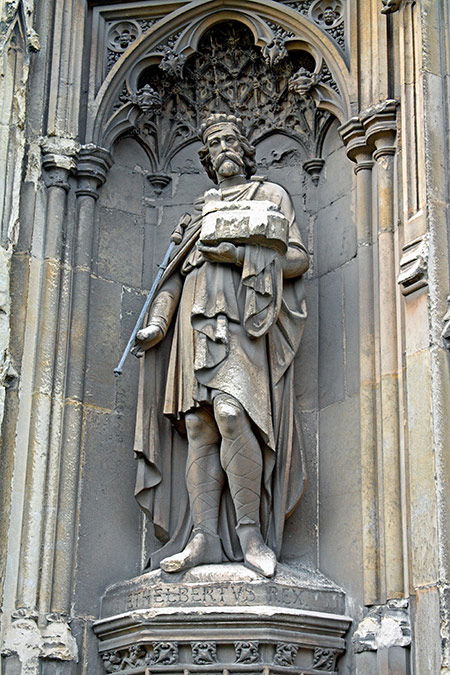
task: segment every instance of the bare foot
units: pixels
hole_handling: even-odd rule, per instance
[[[166,572],[173,573],[183,571],[202,564],[213,563],[217,563],[222,561],[222,552],[219,537],[199,531],[193,537],[182,552],[169,557],[162,560],[160,564],[161,569]]]
[[[258,527],[250,526],[243,526],[238,528],[238,534],[244,555],[244,564],[251,569],[264,576],[270,578],[275,575],[277,561],[274,553],[263,541],[262,536]]]

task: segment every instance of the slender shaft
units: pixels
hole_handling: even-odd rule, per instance
[[[157,273],[148,295],[137,320],[121,358],[117,366],[114,370],[114,374],[118,376],[122,374],[123,366],[127,357],[135,343],[137,333],[141,326],[143,321],[154,298],[160,281],[165,270],[166,269],[176,243],[172,240]]]

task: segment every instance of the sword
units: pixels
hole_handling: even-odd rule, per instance
[[[150,306],[156,294],[161,279],[169,263],[174,248],[181,242],[185,228],[188,226],[192,219],[189,213],[185,213],[180,219],[171,236],[169,246],[160,265],[157,273],[135,325],[119,362],[113,372],[116,377],[122,374],[124,364],[128,355],[135,344],[137,332],[139,331]]]

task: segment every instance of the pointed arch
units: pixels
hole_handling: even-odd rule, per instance
[[[321,95],[320,88],[315,94],[316,105],[333,113],[341,122],[351,115],[351,102],[354,98],[349,70],[343,55],[330,38],[318,26],[296,11],[271,0],[208,0],[196,0],[169,14],[158,22],[146,33],[130,45],[111,70],[96,93],[91,82],[90,100],[85,141],[108,147],[133,122],[134,112],[125,109],[120,116],[113,112],[114,103],[120,95],[129,74],[145,62],[157,62],[158,53],[162,57],[161,44],[176,34],[175,53],[187,56],[195,52],[202,35],[211,27],[222,21],[237,20],[247,26],[253,35],[256,45],[262,47],[274,37],[268,21],[274,23],[294,35],[294,40],[310,46],[313,53],[321,55],[337,85],[339,104],[334,103]]]

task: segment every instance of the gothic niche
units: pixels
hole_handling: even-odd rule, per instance
[[[180,149],[197,140],[197,129],[208,114],[215,112],[233,113],[243,118],[251,141],[255,143],[270,134],[276,132],[289,135],[301,146],[303,159],[315,158],[332,117],[328,112],[318,109],[311,94],[318,86],[337,95],[337,87],[325,63],[317,65],[311,53],[303,50],[288,51],[280,39],[262,49],[256,46],[251,31],[239,22],[230,21],[218,24],[206,32],[199,43],[198,51],[187,59],[179,55],[171,48],[166,48],[162,62],[145,68],[139,76],[136,91],[131,93],[124,89],[116,108],[132,103],[139,111],[132,134],[143,144],[150,157],[156,190],[160,192],[169,181],[168,173],[172,170],[171,160]]]

